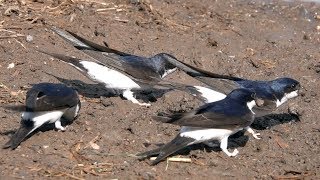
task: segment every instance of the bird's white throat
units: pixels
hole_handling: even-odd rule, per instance
[[[298,96],[298,90],[294,90],[296,91],[293,91],[289,93],[285,93],[283,98],[280,100],[277,99],[276,103],[277,107],[278,107],[284,103],[288,100],[292,98],[294,98]]]
[[[253,114],[255,114],[252,110],[253,107],[256,106],[256,102],[257,101],[253,100],[249,102],[247,102],[247,107],[250,109]]]

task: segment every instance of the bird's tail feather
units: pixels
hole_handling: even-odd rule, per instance
[[[4,149],[9,148],[13,149],[17,148],[22,141],[33,131],[34,131],[35,128],[33,127],[27,127],[22,125],[15,133],[11,138],[3,147]]]
[[[210,72],[199,68],[188,64],[178,60],[174,58],[170,58],[170,57],[166,59],[170,62],[170,63],[174,65],[185,72],[189,75],[193,77],[202,76],[207,77],[216,78],[232,80],[238,81],[236,80],[241,80],[241,78],[234,77],[225,75],[222,75]]]
[[[176,113],[169,115],[165,115],[153,116],[151,117],[155,120],[163,123],[171,123],[180,119],[183,117],[184,117],[185,113]]]
[[[194,139],[185,137],[181,137],[180,135],[177,135],[174,139],[162,147],[136,155],[139,156],[144,157],[143,159],[153,156],[158,154],[157,158],[153,161],[152,160],[151,165],[155,165],[157,164],[165,158],[178,151],[182,149],[187,146],[193,142],[194,142]]]
[[[22,112],[26,110],[26,106],[24,105],[0,105],[0,107],[3,107],[5,109],[9,109],[7,110]]]
[[[109,47],[106,42],[104,42],[105,46],[102,46],[91,41],[85,39],[72,32],[63,30],[59,28],[55,27],[52,27],[52,30],[64,39],[70,43],[76,48],[80,50],[91,50],[105,52],[109,53],[113,53],[121,56],[125,56],[129,55],[129,54],[116,50],[109,48]]]
[[[36,50],[40,52],[48,55],[58,59],[64,62],[69,64],[69,65],[73,66],[81,72],[84,73],[86,72],[86,69],[82,66],[84,65],[80,64],[81,59],[76,58],[68,56],[61,54],[56,53],[48,52],[41,50]]]
[[[161,147],[148,151],[141,153],[136,154],[136,156],[137,156],[139,160],[143,160],[152,156],[158,155],[161,151],[162,147]]]
[[[195,97],[201,101],[206,102],[207,100],[207,98],[202,96],[204,95],[199,91],[197,87],[189,85],[184,84],[182,83],[178,83],[170,81],[165,80],[161,80],[161,82],[155,85],[155,88],[164,89],[169,89],[182,91],[190,94]]]

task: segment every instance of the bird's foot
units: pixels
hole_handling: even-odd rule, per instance
[[[247,127],[246,130],[251,134],[252,134],[255,139],[260,139],[262,138],[258,136],[260,136],[260,133],[253,132],[255,131],[251,128],[249,127]]]
[[[226,149],[222,151],[224,152],[224,153],[230,157],[236,156],[239,152],[237,149],[234,149],[234,151],[232,153],[230,152]]]
[[[61,125],[61,121],[59,120],[55,122],[55,128],[59,130],[60,131],[65,131],[66,129],[66,127],[64,127]]]
[[[236,149],[234,149],[234,150],[230,155],[231,157],[235,156],[240,152]]]
[[[133,96],[133,92],[129,90],[125,90],[123,93],[123,97],[132,102],[135,104],[137,104],[141,106],[148,107],[149,107],[152,105],[148,103],[141,103]]]
[[[262,138],[257,136],[260,136],[260,133],[254,133],[252,134],[255,139],[260,139]]]

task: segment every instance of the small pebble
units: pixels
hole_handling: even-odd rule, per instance
[[[32,42],[33,40],[33,36],[29,35],[26,36],[26,41],[28,42]]]
[[[288,108],[288,112],[289,114],[297,116],[299,119],[303,114],[304,113],[303,110],[299,109],[299,108],[298,104],[289,104]]]
[[[14,68],[15,64],[14,63],[10,63],[7,68],[7,69],[11,69]]]
[[[114,106],[114,103],[108,98],[100,98],[101,102],[103,105],[103,106],[107,107],[112,106]]]

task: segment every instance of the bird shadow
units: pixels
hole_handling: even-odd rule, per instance
[[[184,156],[190,155],[190,154],[194,156],[194,154],[192,154],[192,151],[199,150],[203,150],[206,152],[217,152],[222,151],[220,147],[220,142],[216,140],[212,141],[209,142],[215,146],[209,146],[203,143],[200,143],[188,146],[175,152],[169,156],[182,155],[186,155]],[[244,147],[248,141],[249,139],[249,137],[245,135],[244,134],[245,131],[241,131],[233,135],[228,138],[228,149],[235,149],[239,147]],[[166,144],[162,143],[161,143],[154,144],[159,148],[163,147]],[[147,147],[151,145],[150,143],[144,143],[144,146]]]
[[[203,143],[195,144],[187,147],[173,154],[174,155],[194,155],[190,152],[192,151],[199,150],[199,149],[209,153],[212,152],[218,152],[222,151],[220,147],[220,142],[216,140],[211,141],[209,142],[215,146],[209,146]],[[244,147],[247,143],[249,139],[249,136],[244,135],[244,132],[242,131],[233,135],[228,138],[228,150],[233,149],[239,148],[240,147]]]
[[[122,91],[120,90],[110,88],[106,88],[103,84],[97,83],[99,84],[89,84],[79,80],[70,80],[59,77],[56,76],[48,73],[45,74],[47,74],[54,77],[59,81],[76,90],[81,95],[85,97],[91,98],[110,97],[122,97],[120,98],[125,99],[122,95]],[[172,90],[168,89],[162,89],[150,88],[146,90],[131,90],[134,94],[136,98],[141,100],[145,102],[153,102],[157,101],[157,99],[161,97],[166,93]]]
[[[257,130],[265,130],[277,125],[293,122],[300,121],[299,117],[297,115],[293,114],[286,113],[283,113],[279,114],[271,114],[264,116],[255,118],[254,122],[252,123],[250,127]]]

